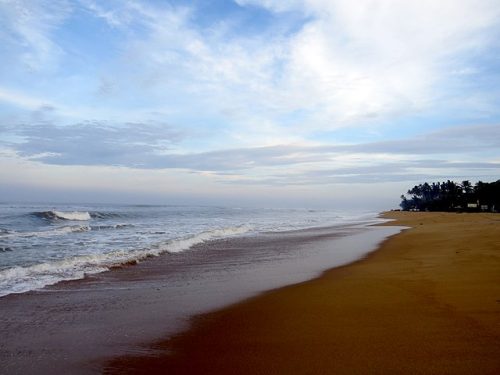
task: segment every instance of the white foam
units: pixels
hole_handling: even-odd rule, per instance
[[[55,216],[56,217],[60,219],[76,221],[87,221],[91,219],[90,213],[88,212],[72,211],[74,212],[53,211],[52,211]]]
[[[5,234],[1,234],[0,238],[5,238],[28,237],[47,237],[63,235],[70,233],[73,233],[89,231],[91,230],[91,226],[84,226],[76,225],[74,226],[69,226],[59,227],[52,230],[45,231],[25,232],[15,232],[13,231]]]
[[[192,247],[193,245],[214,239],[232,236],[242,234],[249,232],[252,228],[248,226],[237,226],[239,227],[234,227],[219,229],[203,232],[196,235],[170,241],[162,245],[161,248],[165,251],[173,253],[184,251]]]
[[[120,250],[102,254],[85,255],[62,260],[38,264],[25,267],[14,267],[0,271],[0,296],[16,293],[21,293],[41,288],[45,286],[54,284],[60,281],[80,279],[86,275],[108,271],[111,267],[133,262],[138,262],[150,256],[157,256],[166,252],[176,253],[187,250],[196,244],[215,239],[242,234],[252,230],[247,226],[239,226],[203,232],[192,236],[188,236],[163,243],[151,248],[130,251]]]

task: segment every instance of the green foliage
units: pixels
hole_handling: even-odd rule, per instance
[[[489,211],[496,212],[500,211],[500,180],[489,183],[479,181],[474,186],[467,180],[457,183],[449,180],[445,182],[433,182],[430,184],[426,182],[415,186],[411,189],[407,191],[406,195],[401,195],[401,201],[400,205],[402,210],[437,211]]]

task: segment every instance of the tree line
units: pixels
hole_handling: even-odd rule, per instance
[[[402,200],[400,204],[401,209],[405,211],[481,211],[500,212],[500,180],[490,183],[480,181],[473,185],[467,180],[458,183],[449,180],[445,182],[436,182],[419,184],[408,190],[406,194],[401,195]]]

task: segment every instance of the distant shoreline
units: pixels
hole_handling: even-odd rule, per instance
[[[397,220],[386,224],[407,226],[412,228],[385,241],[380,248],[363,259],[334,269],[313,280],[272,291],[222,310],[196,318],[192,329],[169,340],[155,343],[153,356],[127,356],[113,359],[108,364],[105,373],[240,374],[261,374],[265,373],[288,374],[372,374],[376,373],[495,374],[500,372],[500,329],[498,325],[500,286],[497,279],[500,269],[500,214],[475,214],[386,212],[382,217]]]

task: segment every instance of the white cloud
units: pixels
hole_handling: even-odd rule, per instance
[[[37,71],[43,69],[51,69],[56,62],[63,51],[54,41],[51,34],[66,18],[71,13],[71,5],[65,0],[42,0],[38,1],[20,0],[5,0],[0,3],[0,41],[13,48],[20,61],[31,71]]]
[[[500,6],[492,1],[429,1],[413,2],[391,1],[300,1],[241,0],[237,3],[242,6],[262,6],[274,12],[302,10],[310,17],[294,34],[284,34],[272,29],[251,36],[232,34],[232,30],[214,25],[208,29],[198,29],[192,24],[192,10],[172,8],[160,9],[136,3],[128,7],[129,19],[140,19],[149,32],[131,41],[127,49],[130,63],[142,68],[143,82],[148,82],[147,90],[158,94],[173,89],[179,90],[179,95],[192,95],[194,105],[205,111],[217,112],[241,132],[246,130],[254,135],[255,144],[270,142],[267,134],[254,133],[248,123],[264,120],[271,132],[284,134],[291,125],[282,123],[282,117],[294,111],[308,112],[303,121],[290,129],[307,138],[308,132],[363,124],[377,116],[379,121],[434,108],[439,99],[443,108],[450,77],[458,77],[452,72],[470,72],[476,69],[465,62],[463,54],[476,52],[491,45],[490,30],[495,28]],[[457,106],[456,102],[467,98],[455,98],[447,104]],[[239,119],[226,115],[239,112]]]
[[[303,12],[306,16],[293,32],[268,26],[252,34],[239,34],[230,22],[220,19],[208,26],[201,27],[195,23],[195,9],[187,6],[178,7],[136,1],[103,3],[90,0],[81,0],[78,4],[122,34],[124,41],[116,48],[119,53],[101,72],[94,91],[103,94],[103,88],[113,100],[125,102],[136,97],[144,98],[148,111],[199,113],[217,119],[231,129],[227,132],[236,144],[257,145],[278,144],[280,135],[287,134],[285,141],[306,141],[313,132],[382,121],[434,109],[438,100],[440,108],[459,107],[463,103],[471,107],[471,95],[449,90],[449,80],[465,79],[479,69],[462,58],[492,45],[500,5],[494,1],[422,1],[416,2],[364,0],[355,2],[340,0],[306,0],[300,1],[242,0],[236,1],[241,7],[261,6],[285,19],[290,15],[286,12]],[[7,2],[4,8],[10,29],[26,44],[26,52],[40,65],[61,53],[52,35],[53,30],[64,21],[70,11],[65,1],[51,3]],[[81,121],[111,115],[117,120],[116,112],[102,104],[88,106],[84,103],[80,106]],[[485,114],[495,110],[487,96],[475,94],[474,104]],[[283,120],[296,112],[302,113],[302,118],[294,122]],[[130,116],[124,108],[122,118]]]
[[[446,90],[446,79],[450,69],[472,69],[471,67],[455,66],[456,62],[461,60],[460,52],[475,52],[489,43],[488,28],[495,27],[500,8],[499,3],[470,1],[425,1],[413,2],[391,1],[305,1],[302,6],[316,16],[293,39],[290,45],[290,59],[287,69],[289,80],[289,92],[302,94],[299,102],[319,108],[324,121],[323,126],[329,127],[375,114],[382,116],[415,112],[436,104],[434,100]],[[264,1],[263,5],[273,8],[273,2]]]
[[[36,110],[41,107],[48,106],[52,106],[52,104],[45,100],[31,96],[26,95],[26,94],[4,88],[0,87],[0,102],[5,102],[15,106],[23,108],[29,110]]]
[[[130,20],[121,12],[111,9],[106,9],[101,6],[98,2],[91,0],[80,0],[81,5],[85,7],[96,16],[104,20],[111,26],[116,27],[120,27],[129,22]]]
[[[282,12],[299,9],[302,10],[306,10],[303,6],[303,0],[235,0],[236,3],[241,6],[248,6],[248,5],[264,7],[275,12]]]

